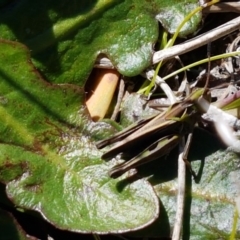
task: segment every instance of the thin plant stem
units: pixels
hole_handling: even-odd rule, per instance
[[[235,240],[236,238],[236,234],[238,221],[238,217],[239,217],[237,208],[236,207],[234,214],[233,221],[233,225],[230,237],[229,236],[229,240]]]
[[[184,161],[183,160],[183,153],[185,145],[185,143],[184,138],[182,138],[179,145],[179,149],[178,166],[178,188],[177,203],[176,218],[175,222],[172,236],[172,240],[177,240],[181,239],[181,232],[183,220],[184,208],[185,192],[186,166]]]
[[[164,80],[166,80],[178,74],[191,68],[207,62],[210,60],[210,61],[214,61],[219,59],[231,57],[240,55],[240,51],[236,51],[234,52],[226,53],[218,55],[208,58],[203,59],[194,63],[188,65],[162,78]]]
[[[163,60],[167,60],[179,55],[189,52],[202,46],[207,44],[208,42],[212,42],[233,32],[239,29],[240,21],[240,17],[237,17],[232,20],[225,23],[216,28],[195,37],[187,41],[177,45],[175,45],[166,49],[164,49],[154,53],[152,61],[154,65],[155,64],[158,63]]]
[[[167,46],[166,47],[166,48],[169,47],[173,46],[175,42],[177,37],[178,37],[180,31],[185,24],[186,23],[190,20],[192,16],[193,16],[197,13],[201,11],[205,8],[210,6],[219,2],[219,0],[212,0],[212,1],[196,8],[191,12],[187,15],[178,27],[175,33],[172,38],[169,42]]]
[[[177,37],[178,37],[180,31],[185,24],[198,12],[202,11],[204,9],[202,8],[208,7],[214,4],[219,2],[219,0],[212,0],[212,1],[196,8],[186,16],[182,22],[181,22],[173,36],[168,42],[165,46],[164,49],[168,48],[174,45],[175,42]],[[154,77],[153,78],[146,90],[144,94],[148,96],[151,90],[155,84],[156,78],[161,67],[163,62],[163,60],[159,62],[155,71]]]
[[[101,240],[100,236],[96,234],[93,234],[93,236],[94,240]]]

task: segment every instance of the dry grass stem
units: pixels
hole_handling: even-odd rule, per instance
[[[175,45],[171,47],[154,53],[153,58],[153,64],[155,64],[163,60],[167,60],[172,58],[176,56],[176,55],[180,55],[191,51],[216,40],[229,34],[236,30],[240,29],[240,17],[238,17],[214,29],[200,35],[185,42],[178,45]]]
[[[186,167],[185,163],[183,159],[183,153],[185,145],[185,143],[184,138],[182,138],[179,144],[179,148],[178,167],[178,188],[177,203],[176,218],[173,230],[172,239],[173,240],[177,240],[181,239],[181,231],[182,227],[184,210],[185,191]]]
[[[92,92],[91,96],[87,99],[86,104],[89,111],[90,115],[93,120],[94,121],[98,121],[104,118],[108,110],[118,83],[119,77],[119,73],[115,70],[103,69],[100,71],[102,72],[97,75],[97,79],[92,81],[95,81],[95,87],[92,91]]]

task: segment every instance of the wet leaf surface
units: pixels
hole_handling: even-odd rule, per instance
[[[159,209],[157,196],[149,183],[144,180],[138,180],[128,184],[120,190],[117,184],[119,182],[108,177],[108,170],[115,163],[106,163],[100,159],[101,152],[97,150],[94,144],[94,140],[100,132],[100,128],[89,120],[88,115],[84,107],[82,89],[71,84],[50,84],[43,80],[31,63],[28,50],[23,46],[17,43],[5,41],[0,41],[0,48],[0,90],[1,101],[0,110],[1,121],[0,132],[0,181],[7,185],[6,189],[8,196],[17,206],[38,211],[50,222],[59,228],[80,232],[97,232],[101,233],[114,232],[123,232],[143,227],[151,222],[157,217]],[[100,123],[101,131],[112,131],[109,125]]]
[[[149,180],[123,181],[109,179],[107,172],[116,162],[104,162],[100,159],[101,153],[95,147],[94,142],[113,134],[116,130],[106,123],[92,123],[85,108],[83,87],[98,54],[103,53],[107,55],[122,74],[128,76],[134,76],[140,73],[151,64],[152,53],[159,34],[159,28],[155,16],[169,32],[173,33],[185,15],[198,5],[196,0],[180,1],[173,0],[129,1],[109,0],[75,1],[70,4],[67,0],[55,1],[1,1],[0,6],[0,38],[24,43],[30,50],[34,65],[41,71],[42,75],[33,67],[27,48],[15,42],[0,41],[0,150],[0,181],[6,184],[8,197],[18,206],[40,212],[44,218],[58,228],[79,232],[120,233],[139,229],[148,225],[158,216],[159,200],[155,193],[161,198],[160,205],[161,209],[159,218],[151,225],[137,234],[141,236],[170,236],[174,221],[176,206],[176,191],[177,155],[174,151],[167,157],[139,169],[139,175]],[[195,142],[190,159],[194,161],[193,166],[197,171],[203,163],[200,182],[195,183],[188,179],[188,190],[183,234],[186,238],[197,239],[226,239],[231,231],[234,207],[234,200],[239,190],[239,160],[231,154],[219,151],[215,148],[199,147]],[[200,13],[181,32],[182,37],[195,32],[201,21]],[[130,123],[128,119],[122,121],[123,125]],[[214,141],[207,139],[206,143]],[[202,160],[207,156],[206,162]]]
[[[6,39],[20,41],[28,46],[35,60],[35,63],[47,77],[49,81],[60,83],[73,83],[80,84],[85,81],[92,69],[95,59],[99,53],[103,53],[107,55],[122,74],[128,76],[133,76],[140,73],[151,64],[154,43],[157,41],[159,32],[158,22],[155,18],[156,14],[166,29],[173,33],[178,25],[188,13],[198,6],[198,1],[194,0],[173,0],[169,1],[161,0],[142,1],[134,0],[107,0],[75,1],[70,4],[67,0],[55,1],[42,1],[38,0],[34,1],[26,0],[28,1],[17,1],[0,9],[0,20],[3,24],[0,27],[0,37]],[[196,31],[201,21],[201,14],[198,14],[184,27],[181,33],[182,36]],[[17,19],[21,19],[21,24],[19,25]]]

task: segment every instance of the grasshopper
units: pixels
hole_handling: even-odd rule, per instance
[[[100,149],[115,143],[107,152],[102,155],[102,159],[110,159],[116,156],[117,154],[122,153],[124,159],[129,160],[113,167],[109,172],[109,175],[113,178],[117,178],[130,169],[156,159],[170,152],[179,142],[183,136],[192,132],[194,126],[200,119],[202,114],[206,112],[206,107],[203,107],[203,103],[206,103],[209,95],[205,87],[196,89],[187,97],[184,100],[173,105],[167,110],[160,114],[141,120],[122,131],[109,138],[96,143],[97,148]]]

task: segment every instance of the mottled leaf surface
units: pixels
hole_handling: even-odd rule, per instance
[[[66,0],[56,1],[27,0],[23,1],[17,1],[2,7],[0,17],[0,37],[6,39],[19,41],[27,45],[30,49],[36,64],[51,82],[64,83],[75,83],[79,84],[86,79],[92,69],[96,58],[99,53],[103,53],[107,55],[122,74],[128,76],[133,76],[138,74],[151,64],[153,50],[153,46],[158,38],[159,26],[156,16],[163,25],[169,32],[174,33],[177,27],[188,13],[198,6],[198,0],[146,0],[142,1],[136,0],[109,0],[73,1],[70,3]],[[181,36],[185,36],[196,31],[201,21],[201,14],[197,14],[185,25],[180,34]],[[15,19],[21,19],[21,24]]]
[[[50,222],[59,228],[80,232],[124,232],[139,229],[151,223],[158,216],[159,210],[158,198],[150,184],[144,180],[128,182],[109,179],[107,172],[115,162],[104,162],[100,159],[101,153],[95,148],[94,141],[102,139],[116,131],[104,123],[95,124],[90,121],[84,103],[84,92],[82,88],[94,65],[95,60],[100,53],[106,54],[121,73],[127,76],[134,76],[140,73],[151,64],[152,53],[159,34],[159,27],[156,17],[164,27],[172,34],[184,17],[198,5],[198,0],[143,0],[98,0],[68,1],[64,0],[40,1],[22,0],[18,1],[0,1],[0,38],[23,43],[30,49],[31,59],[42,75],[33,67],[28,52],[21,44],[0,40],[0,181],[6,184],[8,197],[18,206],[38,211]],[[201,14],[197,14],[179,33],[183,37],[196,31],[201,21]]]
[[[0,181],[6,184],[6,189],[8,196],[17,206],[38,211],[50,222],[58,228],[81,232],[97,232],[101,233],[114,232],[123,232],[140,228],[152,222],[158,215],[159,209],[157,196],[149,183],[144,180],[138,180],[131,183],[125,183],[125,187],[119,187],[116,180],[112,180],[108,175],[108,170],[115,163],[106,163],[99,158],[101,154],[94,145],[94,140],[103,131],[111,133],[110,127],[106,124],[100,123],[100,127],[90,121],[84,107],[84,101],[82,89],[71,84],[50,84],[43,80],[31,63],[27,49],[22,45],[12,42],[0,41],[0,115]]]

